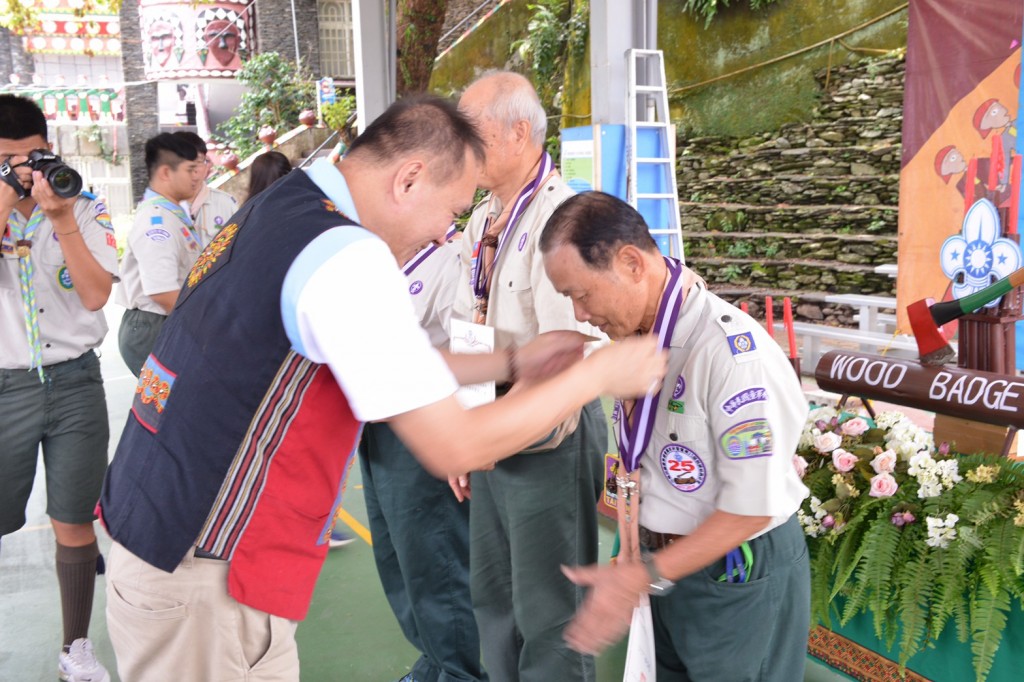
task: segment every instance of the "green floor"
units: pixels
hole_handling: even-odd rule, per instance
[[[373,566],[372,549],[361,540],[331,552],[320,578],[308,618],[297,629],[303,680],[307,682],[387,682],[405,675],[417,655],[405,641],[389,609]],[[54,539],[45,514],[45,494],[41,463],[28,509],[27,527],[4,538],[0,547],[0,682],[50,681],[56,679],[56,661],[61,635],[59,596],[53,567]],[[115,350],[120,310],[111,305],[107,309],[111,330],[104,345],[102,363],[113,438],[115,442],[126,418],[135,383]],[[105,585],[99,580],[90,631],[100,660],[110,667],[113,681],[118,680],[105,623]],[[621,643],[598,658],[598,682],[621,681],[626,646]],[[358,467],[354,467],[345,502],[357,531],[363,531],[366,521]],[[811,662],[805,680],[811,682],[832,682],[845,678]],[[609,522],[600,531],[601,560],[608,558],[614,533]],[[109,540],[101,534],[101,551],[109,550]]]

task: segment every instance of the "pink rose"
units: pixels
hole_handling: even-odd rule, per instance
[[[869,495],[876,498],[883,497],[890,497],[895,494],[899,487],[895,479],[888,473],[880,473],[871,478],[871,487]]]
[[[793,464],[796,471],[801,479],[805,476],[808,465],[808,463],[803,457],[798,455],[793,455]]]
[[[894,472],[897,459],[896,453],[890,449],[879,454],[871,461],[871,465],[875,472],[879,474],[886,473],[890,473]]]
[[[848,420],[840,426],[840,430],[843,435],[854,436],[859,436],[869,429],[869,425],[863,418],[857,417]]]
[[[823,454],[831,452],[840,446],[842,442],[842,437],[834,432],[829,431],[821,434],[814,439],[814,447],[818,452]]]
[[[846,451],[841,448],[837,448],[832,453],[832,458],[833,464],[838,471],[844,473],[853,470],[858,461],[858,457],[855,455]]]
[[[821,524],[823,528],[833,528],[835,525],[835,521],[834,517],[830,514],[821,519]]]

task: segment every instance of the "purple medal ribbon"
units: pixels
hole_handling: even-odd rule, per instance
[[[499,238],[496,248],[490,271],[483,273],[483,247],[479,241],[476,245],[476,250],[479,255],[473,278],[473,289],[476,298],[480,299],[487,298],[490,280],[493,273],[494,266],[498,263],[508,238],[515,230],[515,225],[528,205],[533,196],[553,169],[553,161],[549,153],[543,152],[541,159],[540,166],[537,176],[522,190],[513,206],[509,219]],[[486,235],[490,220],[489,218],[484,227],[483,234]]]
[[[403,269],[404,276],[408,276],[420,265],[440,247],[434,242],[422,249],[407,262]],[[445,237],[443,242],[448,242],[453,238],[457,231],[454,224],[450,228]]]
[[[621,461],[628,472],[634,471],[650,441],[655,419],[655,409],[659,401],[661,388],[633,404],[635,416],[631,423],[621,401],[616,401],[620,416],[616,432]],[[685,293],[682,289],[684,281],[681,265],[677,260],[665,257],[665,261],[669,271],[669,279],[661,299],[652,332],[658,336],[659,346],[663,349],[669,348]]]

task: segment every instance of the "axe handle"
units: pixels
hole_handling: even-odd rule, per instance
[[[1024,284],[1024,268],[1020,268],[1004,278],[979,291],[961,298],[932,305],[929,310],[935,323],[939,326],[977,310],[992,301],[1010,292],[1015,288]]]

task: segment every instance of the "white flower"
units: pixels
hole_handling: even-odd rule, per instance
[[[905,416],[901,413],[897,411],[887,411],[878,414],[875,418],[876,426],[882,429],[890,428],[901,421],[905,420]]]
[[[941,548],[945,548],[949,546],[950,542],[957,538],[957,532],[955,526],[959,519],[955,514],[948,514],[945,519],[930,516],[926,518],[927,532],[927,537],[926,542],[929,546]]]
[[[931,472],[935,466],[935,462],[928,452],[918,452],[911,457],[909,461],[908,473],[913,476],[920,478],[921,474]]]
[[[800,509],[797,513],[799,521],[803,528],[806,535],[810,537],[816,537],[821,533],[823,529],[820,523],[815,519],[805,513]]]
[[[810,507],[815,519],[819,519],[819,520],[828,514],[828,511],[822,508],[820,500],[812,495],[810,502]]]

